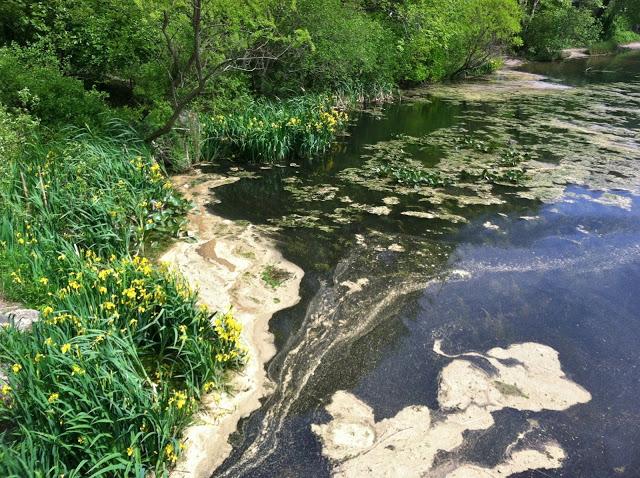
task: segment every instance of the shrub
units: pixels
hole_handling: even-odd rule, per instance
[[[611,27],[611,35],[612,41],[618,45],[633,42],[640,41],[640,35],[632,30],[632,23],[626,16],[618,16],[613,19]]]
[[[399,9],[402,31],[398,45],[399,55],[399,74],[401,80],[411,82],[437,81],[442,79],[486,70],[491,64],[492,59],[504,48],[518,42],[517,34],[520,29],[521,10],[515,0],[448,0],[435,2],[431,0],[413,0]]]
[[[284,29],[307,29],[311,42],[302,50],[293,50],[277,64],[273,66],[267,76],[262,76],[260,85],[263,91],[297,95],[306,89],[312,89],[318,91],[334,91],[349,86],[354,82],[365,86],[392,83],[394,79],[393,64],[393,49],[389,47],[394,43],[393,33],[387,25],[367,13],[358,7],[356,2],[345,2],[338,0],[298,0],[294,10],[281,20]]]
[[[524,43],[527,54],[538,59],[549,60],[558,58],[562,49],[573,47],[580,47],[594,44],[601,37],[602,27],[600,23],[593,15],[591,9],[574,7],[570,0],[543,0],[533,18],[527,23],[523,32]]]
[[[46,125],[53,126],[73,125],[80,126],[89,125],[93,127],[103,122],[108,111],[103,101],[103,95],[94,90],[86,91],[81,80],[63,76],[54,57],[39,49],[22,49],[0,48],[0,102],[10,108],[16,108],[26,111]]]
[[[11,1],[0,4],[0,45],[16,43],[22,46],[44,43],[63,61],[66,72],[84,78],[105,79],[109,77],[130,78],[140,64],[150,57],[158,34],[158,28],[148,10],[137,2],[123,2],[116,0],[43,0]]]

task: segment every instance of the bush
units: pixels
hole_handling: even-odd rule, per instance
[[[561,49],[573,47],[582,47],[596,43],[602,35],[602,25],[593,15],[591,9],[574,7],[570,0],[543,0],[540,4],[538,10],[526,26],[523,32],[523,36],[526,53],[534,58],[544,60],[550,60],[559,58]]]
[[[272,68],[271,72],[265,77],[259,78],[262,91],[298,95],[305,89],[312,89],[325,92],[339,90],[357,83],[364,86],[394,83],[393,63],[393,51],[390,47],[394,42],[393,33],[385,24],[357,7],[357,2],[343,2],[339,0],[298,0],[294,11],[281,20],[284,29],[307,29],[311,42],[305,49],[293,51]]]
[[[80,126],[89,125],[93,127],[102,123],[106,118],[108,111],[103,101],[103,95],[93,90],[86,91],[84,85],[79,79],[63,76],[54,57],[38,49],[25,49],[0,48],[0,102],[9,107],[26,111],[46,125],[51,126],[76,125]]]
[[[613,42],[617,45],[639,41],[640,41],[640,35],[632,30],[632,23],[626,16],[619,16],[614,18],[611,29],[611,37]]]
[[[141,63],[150,58],[158,36],[159,30],[150,12],[136,2],[124,2],[116,0],[42,0],[10,1],[0,3],[0,45],[16,43],[21,46],[44,44],[62,61],[66,73],[94,80],[107,80],[111,77],[131,78]]]
[[[521,11],[515,0],[449,0],[435,2],[431,0],[416,0],[407,3],[399,11],[402,28],[402,33],[398,42],[399,58],[399,75],[401,80],[411,82],[437,81],[447,78],[471,73],[484,72],[491,66],[493,58],[505,47],[518,42]]]
[[[0,158],[11,158],[18,154],[20,148],[37,126],[39,123],[27,114],[20,112],[12,114],[0,103]]]

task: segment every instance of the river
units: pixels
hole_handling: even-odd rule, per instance
[[[408,91],[399,102],[360,113],[333,152],[320,159],[265,168],[219,163],[206,170],[242,178],[214,190],[210,207],[215,213],[236,221],[250,221],[275,238],[284,256],[304,269],[300,304],[274,315],[270,323],[278,351],[267,367],[274,391],[233,436],[234,452],[214,475],[222,477],[434,476],[453,477],[640,477],[640,53],[632,53],[547,64],[530,63],[517,70],[504,70],[485,80]]]

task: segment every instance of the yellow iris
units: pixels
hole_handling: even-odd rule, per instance
[[[72,367],[72,375],[83,375],[85,372],[86,371],[77,365],[75,363]]]

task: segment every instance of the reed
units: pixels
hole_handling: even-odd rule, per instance
[[[202,149],[202,157],[206,160],[213,160],[221,157],[246,159],[251,161],[270,163],[302,157],[306,158],[315,156],[327,151],[335,140],[337,135],[346,127],[348,115],[334,106],[334,99],[329,96],[307,96],[279,101],[255,100],[241,112],[228,115],[219,115],[203,118],[204,139]]]

